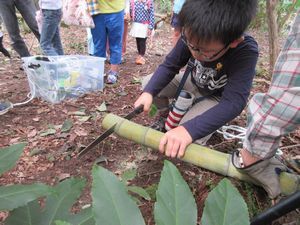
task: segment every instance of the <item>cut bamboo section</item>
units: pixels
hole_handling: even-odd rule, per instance
[[[245,174],[241,173],[232,165],[231,160],[231,155],[221,152],[196,144],[190,144],[187,148],[185,154],[183,158],[180,158],[184,161],[200,167],[222,175],[232,177],[241,180],[257,184],[255,181]],[[113,114],[107,114],[104,118],[102,122],[103,127],[107,129],[111,127],[117,123],[117,126],[115,126],[114,132],[120,136],[156,150],[158,150],[160,141],[163,135],[163,133],[147,127],[138,124],[120,117]],[[299,176],[287,173],[283,172],[285,173],[281,173],[280,180],[281,185],[282,193],[287,195],[292,193],[300,189],[300,178]]]

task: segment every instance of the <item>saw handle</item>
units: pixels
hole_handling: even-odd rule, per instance
[[[130,120],[136,116],[137,115],[141,113],[142,112],[143,112],[144,105],[140,105],[134,109],[131,113],[127,114],[124,118]]]

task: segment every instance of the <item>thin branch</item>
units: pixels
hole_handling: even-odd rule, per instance
[[[293,144],[295,145],[283,146],[285,147],[280,147],[281,150],[292,148],[296,147],[300,147],[300,144]]]
[[[282,18],[279,24],[279,29],[280,31],[286,22],[290,17],[292,14],[294,8],[295,10],[296,3],[297,5],[297,0],[293,0],[293,3],[292,3],[287,11],[287,15],[286,13],[285,17]]]

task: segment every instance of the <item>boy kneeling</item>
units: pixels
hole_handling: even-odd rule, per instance
[[[244,33],[255,14],[257,6],[257,0],[245,0],[241,1],[231,0],[187,0],[183,6],[179,16],[182,26],[182,34],[176,45],[166,57],[165,61],[161,64],[152,76],[148,78],[141,95],[135,102],[134,106],[144,105],[144,111],[148,111],[153,101],[161,111],[168,109],[169,100],[175,97],[180,82],[183,76],[179,71],[189,62],[190,66],[187,79],[182,88],[195,98],[194,103],[183,116],[178,126],[166,132],[161,140],[159,150],[167,156],[176,157],[182,157],[188,144],[195,142],[204,145],[213,132],[239,115],[246,105],[255,71],[258,55],[258,47],[256,41],[250,36]]]

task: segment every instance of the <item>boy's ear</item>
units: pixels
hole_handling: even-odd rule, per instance
[[[243,40],[244,42],[244,36],[243,36],[239,38],[230,43],[229,47],[232,48],[236,48]]]

